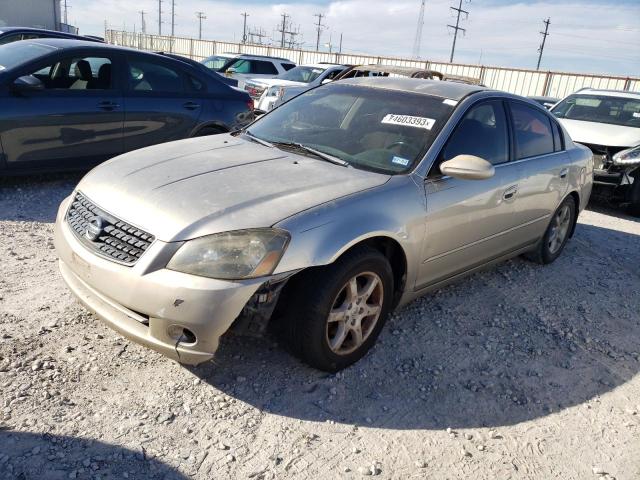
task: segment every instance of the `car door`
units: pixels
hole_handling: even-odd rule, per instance
[[[187,87],[188,77],[176,63],[149,56],[127,56],[124,128],[124,148],[128,151],[160,143],[188,138],[196,126],[202,111],[204,98]]]
[[[513,124],[515,159],[521,166],[521,177],[519,182],[518,197],[515,206],[514,215],[520,227],[517,232],[521,243],[525,243],[533,238],[540,238],[546,229],[552,214],[566,194],[568,187],[569,164],[567,154],[564,150],[562,135],[555,119],[535,106],[516,100],[509,100],[508,104]]]
[[[58,54],[17,73],[9,82],[25,80],[38,85],[38,89],[18,92],[10,86],[11,93],[2,101],[4,114],[0,120],[0,134],[5,153],[6,169],[12,170],[88,168],[123,152],[122,130],[123,126],[122,89],[117,76],[121,63],[119,55],[107,49],[82,49],[69,54],[63,50]]]
[[[500,256],[517,247],[513,232],[516,225],[513,216],[519,181],[519,165],[510,161],[511,153],[508,117],[502,100],[488,100],[476,104],[470,108],[457,125],[431,169],[425,182],[425,191],[427,199],[426,236],[416,288],[419,289],[448,279]],[[439,169],[440,163],[462,154],[476,155],[492,163],[495,168],[495,176],[482,180],[465,180],[442,175]]]

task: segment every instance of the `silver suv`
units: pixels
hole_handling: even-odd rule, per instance
[[[272,78],[285,72],[295,67],[295,63],[285,58],[256,55],[242,54],[219,54],[204,59],[201,63],[215,71],[226,76],[238,80],[238,88],[244,88],[245,79],[253,78]]]

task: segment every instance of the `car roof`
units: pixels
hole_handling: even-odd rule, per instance
[[[576,95],[594,95],[616,97],[623,97],[627,98],[640,99],[640,92],[636,92],[617,90],[596,89],[590,88],[583,88],[573,93]]]
[[[462,83],[434,80],[399,77],[357,77],[340,80],[336,83],[343,84],[347,84],[415,93],[436,96],[443,98],[455,100],[461,100],[469,95],[477,92],[491,90],[486,87]]]
[[[40,28],[30,27],[0,27],[0,34],[15,33],[15,32],[32,33],[37,33],[50,34],[57,35],[65,37],[69,39],[94,39],[92,40],[86,40],[92,42],[104,42],[98,37],[86,36],[78,34],[74,34],[69,32],[64,32],[53,30]]]

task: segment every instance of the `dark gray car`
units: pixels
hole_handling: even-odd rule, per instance
[[[41,39],[15,42],[0,47],[0,173],[5,174],[74,169],[87,169],[114,156],[146,146],[190,137],[226,132],[241,127],[253,120],[253,103],[248,94],[224,83],[218,75],[176,58],[93,42],[56,39]]]

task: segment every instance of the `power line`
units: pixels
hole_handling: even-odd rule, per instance
[[[317,14],[314,14],[314,17],[318,17],[318,21],[316,25],[317,35],[316,47],[316,51],[319,51],[320,37],[322,28],[325,27],[321,22],[322,22],[322,18],[326,16],[325,15],[321,13]]]
[[[548,30],[550,23],[550,18],[548,18],[544,21],[545,27],[545,31],[539,33],[543,36],[542,41],[542,42],[538,50],[539,54],[536,70],[539,70],[542,56],[546,40],[546,37],[549,35]]]
[[[142,10],[137,13],[140,13],[141,17],[141,31],[143,34],[146,33],[146,28],[145,15],[147,12],[143,10]]]
[[[464,33],[466,33],[466,29],[459,27],[460,19],[460,15],[464,14],[467,20],[469,12],[461,8],[463,0],[459,0],[459,5],[457,8],[453,7],[449,8],[457,13],[456,24],[455,26],[449,24],[448,27],[454,29],[454,34],[451,52],[450,59],[450,63],[454,62],[453,61],[458,31],[460,30]]]
[[[293,31],[291,26],[290,15],[284,13],[281,14],[282,18],[282,23],[276,31],[282,34],[281,35],[280,44],[281,48],[285,48],[286,35],[290,35],[286,43],[288,44],[288,48],[293,48],[296,46],[295,37],[299,35],[299,31]]]
[[[196,12],[195,12],[197,19],[198,17],[199,23],[199,34],[198,38],[201,39],[202,39],[202,20],[207,18],[204,12],[198,11]]]
[[[246,12],[245,12],[240,15],[243,17],[243,30],[242,43],[247,43],[247,17],[250,15]]]
[[[421,0],[421,5],[415,37],[412,52],[412,56],[416,59],[420,57],[420,52],[422,33],[424,21],[425,5],[425,0]]]

